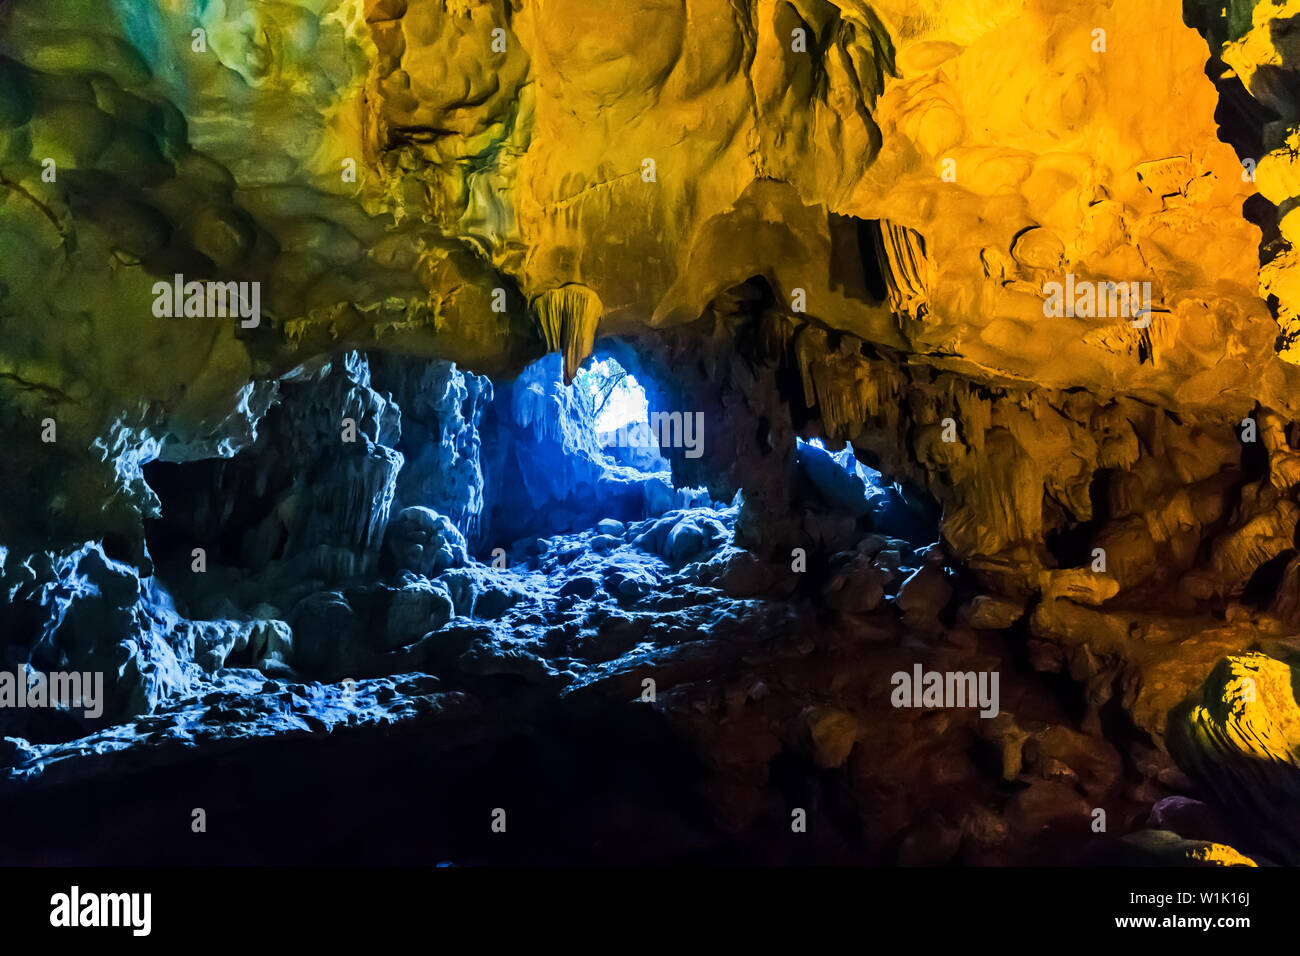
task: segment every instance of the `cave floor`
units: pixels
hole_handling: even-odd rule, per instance
[[[9,738],[0,802],[31,825],[7,839],[0,858],[10,864],[164,863],[476,865],[618,863],[1014,864],[1106,861],[1122,835],[1141,828],[1155,801],[1178,792],[1149,745],[1123,726],[1090,719],[1072,682],[1034,671],[1016,629],[982,630],[940,620],[939,607],[901,612],[897,593],[926,565],[925,550],[876,535],[841,559],[828,587],[840,600],[807,591],[795,570],[763,563],[732,544],[734,509],[683,511],[628,527],[557,536],[503,570],[478,563],[470,611],[395,653],[394,661],[425,661],[424,670],[322,681],[276,668],[223,667],[194,693],[88,737],[40,744]],[[1000,673],[999,711],[896,707],[891,676],[918,666],[930,671]],[[684,520],[705,533],[684,552],[670,530]],[[1096,806],[1111,815],[1108,835],[1091,827]],[[859,574],[866,567],[881,589],[877,601]],[[191,823],[201,807],[207,828],[196,833]]]

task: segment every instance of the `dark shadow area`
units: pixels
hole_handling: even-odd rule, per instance
[[[827,218],[831,241],[831,251],[829,265],[831,288],[841,290],[845,296],[873,306],[882,305],[887,298],[888,290],[879,254],[880,238],[880,223],[876,220],[867,220],[830,213]]]

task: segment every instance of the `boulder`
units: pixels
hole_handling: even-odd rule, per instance
[[[386,547],[397,571],[408,571],[427,577],[433,577],[446,569],[464,566],[468,560],[467,546],[464,537],[451,520],[426,507],[412,506],[401,510],[390,522],[386,538]]]
[[[1232,845],[1236,838],[1223,814],[1202,801],[1179,795],[1172,795],[1162,799],[1153,806],[1147,820],[1147,826],[1152,829],[1170,831],[1185,839]]]
[[[914,572],[903,582],[896,597],[897,603],[908,621],[931,624],[936,623],[940,614],[947,605],[952,596],[952,588],[942,568],[928,563]]]
[[[839,566],[823,589],[823,596],[828,605],[842,611],[854,613],[869,613],[879,607],[884,598],[888,572],[874,564],[870,559],[857,554]]]
[[[456,615],[491,620],[499,618],[510,608],[528,597],[527,593],[519,587],[511,576],[480,564],[444,571],[435,581],[445,587],[451,599]]]
[[[600,534],[614,536],[621,538],[625,532],[626,526],[623,522],[615,519],[606,518],[599,521],[596,526],[596,529]]]
[[[561,597],[576,597],[584,600],[593,597],[600,586],[600,582],[589,576],[578,576],[567,581],[558,589]]]
[[[866,485],[861,478],[845,469],[829,451],[810,443],[800,443],[798,453],[798,462],[804,473],[829,508],[833,511],[848,514],[858,519],[872,513],[866,495]]]
[[[1189,867],[1258,866],[1255,862],[1230,846],[1205,841],[1187,840],[1174,833],[1165,830],[1145,829],[1122,837],[1109,862],[1115,865],[1158,867]]]
[[[1024,615],[1024,606],[1014,601],[994,595],[977,595],[961,608],[959,616],[970,628],[990,630],[1002,630],[1008,628]]]
[[[454,616],[455,610],[446,582],[411,576],[401,588],[391,593],[382,631],[376,637],[378,649],[390,650],[411,644],[430,631],[438,630]]]
[[[719,522],[711,518],[696,514],[683,517],[674,524],[667,537],[664,554],[671,564],[679,566],[707,556],[726,538],[726,530]]]

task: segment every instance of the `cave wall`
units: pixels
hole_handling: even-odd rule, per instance
[[[528,490],[508,462],[512,428],[534,428],[527,389],[491,390],[479,375],[509,382],[546,353],[567,378],[601,338],[628,340],[664,390],[662,407],[704,412],[709,435],[700,460],[668,449],[678,483],[704,484],[719,501],[745,491],[735,540],[771,561],[809,544],[831,552],[851,535],[798,505],[795,435],[851,442],[864,460],[941,504],[943,557],[970,571],[1004,631],[1017,627],[1035,667],[1081,685],[1090,722],[1116,704],[1157,748],[1173,726],[1186,764],[1233,802],[1261,752],[1286,795],[1294,768],[1285,694],[1266,695],[1263,715],[1229,708],[1249,670],[1267,687],[1286,683],[1251,647],[1283,660],[1298,616],[1294,227],[1294,125],[1289,27],[1294,5],[1158,0],[792,0],[587,3],[219,0],[206,4],[12,0],[0,12],[0,418],[11,446],[0,466],[0,540],[11,658],[111,662],[118,712],[145,710],[249,634],[189,627],[152,584],[146,522],[163,521],[168,469],[198,469],[167,559],[184,563],[186,537],[215,541],[211,557],[266,572],[226,590],[236,604],[287,614],[276,578],[329,583],[378,566],[393,510],[430,501],[472,542],[505,528],[484,502]],[[186,279],[261,283],[257,317],[161,316],[155,284]],[[1049,314],[1047,285],[1067,279],[1151,283],[1149,318]],[[332,598],[309,612],[324,629],[338,618]],[[322,660],[323,675],[376,662]],[[357,442],[335,441],[344,417],[358,424]],[[507,436],[475,449],[484,422]],[[1256,747],[1253,720],[1277,723]]]
[[[15,538],[26,514],[74,544],[108,531],[138,540],[138,517],[155,507],[132,462],[226,454],[250,440],[277,377],[314,355],[356,345],[440,356],[476,372],[516,371],[549,346],[578,360],[600,334],[695,322],[721,293],[759,275],[788,309],[799,291],[807,321],[982,385],[1085,389],[1104,402],[1119,394],[1213,421],[1238,419],[1258,403],[1288,418],[1293,371],[1273,351],[1278,328],[1258,294],[1257,230],[1240,212],[1254,188],[1214,126],[1217,89],[1201,72],[1206,49],[1175,3],[981,3],[978,13],[890,4],[693,3],[689,17],[670,7],[535,10],[530,4],[219,3],[197,13],[150,5],[137,9],[64,0],[20,0],[4,11],[6,174],[7,410],[17,434],[33,436],[53,416],[66,439],[47,451],[51,497],[7,517]],[[1042,284],[1066,274],[1153,282],[1152,326],[1042,316]],[[260,323],[155,317],[152,285],[173,275],[263,282]],[[981,548],[1035,532],[1017,516]],[[1139,42],[1146,69],[1124,65]],[[89,493],[58,496],[75,477]]]
[[[394,448],[404,457],[394,491],[393,511],[412,506],[427,506],[450,518],[465,538],[476,542],[481,536],[485,505],[480,425],[494,398],[491,379],[458,369],[454,363],[443,360],[432,361],[387,353],[368,354],[374,386],[402,411],[402,433]]]

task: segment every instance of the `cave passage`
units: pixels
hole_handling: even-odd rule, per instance
[[[815,490],[816,497],[831,511],[857,518],[869,528],[907,541],[917,547],[938,541],[940,508],[931,497],[904,487],[858,459],[851,442],[837,452],[830,452],[819,438],[800,439],[796,440],[797,460],[802,474]]]
[[[812,721],[785,731],[776,789],[752,810],[755,861],[788,857],[788,807],[810,805],[809,787],[839,788],[824,772],[847,758],[832,738],[848,725],[842,716],[786,707],[766,689],[792,680],[816,688],[822,667],[845,673],[853,698],[888,707],[880,665],[834,637],[843,630],[870,640],[912,638],[953,654],[941,639],[966,595],[938,538],[938,504],[864,463],[851,443],[834,452],[819,438],[787,438],[762,448],[726,477],[712,474],[736,429],[717,394],[691,381],[707,413],[690,405],[629,342],[601,343],[566,384],[560,355],[546,355],[511,378],[492,380],[447,362],[351,351],[285,376],[253,439],[231,456],[148,463],[143,472],[161,507],[145,533],[152,578],[90,550],[76,568],[93,586],[59,624],[65,645],[118,625],[145,646],[151,666],[122,681],[107,703],[113,726],[82,752],[84,727],[29,726],[20,759],[39,769],[128,753],[165,778],[210,780],[197,762],[175,767],[173,754],[240,742],[242,761],[208,801],[224,815],[255,815],[250,779],[267,779],[272,766],[312,764],[333,752],[343,765],[312,771],[307,789],[337,787],[351,806],[370,801],[354,753],[373,754],[394,791],[417,804],[428,780],[439,780],[448,821],[496,795],[529,790],[528,766],[496,758],[503,753],[563,755],[565,783],[586,792],[614,766],[600,751],[609,741],[574,733],[596,711],[604,728],[622,727],[642,745],[626,763],[653,779],[681,782],[619,809],[582,804],[583,827],[610,834],[609,857],[730,860],[738,850],[729,830],[709,821],[738,807],[710,803],[712,765],[678,744],[681,727],[723,706],[744,718],[724,730],[759,739],[782,720]],[[503,862],[493,842],[460,839],[461,828],[447,823],[408,851],[420,862]],[[854,832],[854,815],[826,804],[819,824],[830,842],[807,852],[876,857],[893,851]],[[306,838],[292,837],[280,846],[231,847],[228,861],[273,860],[300,852]],[[372,808],[350,819],[344,842],[382,837],[385,815]],[[553,841],[518,849],[542,861],[578,858]],[[724,503],[682,478],[725,489],[737,477],[741,490]],[[137,784],[130,780],[103,799],[129,805]],[[511,819],[526,822],[538,808],[514,798]],[[780,390],[764,396],[766,414],[782,414]],[[467,780],[495,766],[486,791]],[[637,846],[646,827],[663,838]],[[548,808],[560,797],[537,791]]]
[[[586,390],[591,396],[593,407],[592,424],[600,446],[608,457],[644,472],[670,471],[669,462],[661,455],[657,431],[651,426],[651,415],[646,392],[634,376],[627,372],[613,357],[602,359],[593,359],[578,374],[574,387]]]
[[[658,408],[655,399],[664,392],[643,370],[626,369],[616,356],[599,347],[568,384],[563,383],[560,356],[551,354],[531,364],[513,381],[494,383],[494,399],[482,425],[487,517],[475,551],[483,555],[527,537],[595,528],[601,520],[636,521],[674,508],[712,504],[705,489],[678,486],[660,441],[677,446],[685,457],[699,457],[703,439],[703,413]],[[623,349],[624,362],[636,354]]]
[[[0,862],[406,862],[418,864],[644,862],[1300,864],[1300,0],[1172,0],[604,3],[575,0],[0,0],[0,634]],[[924,897],[930,921],[954,924],[949,890]],[[189,830],[196,807],[211,814],[211,833]]]

